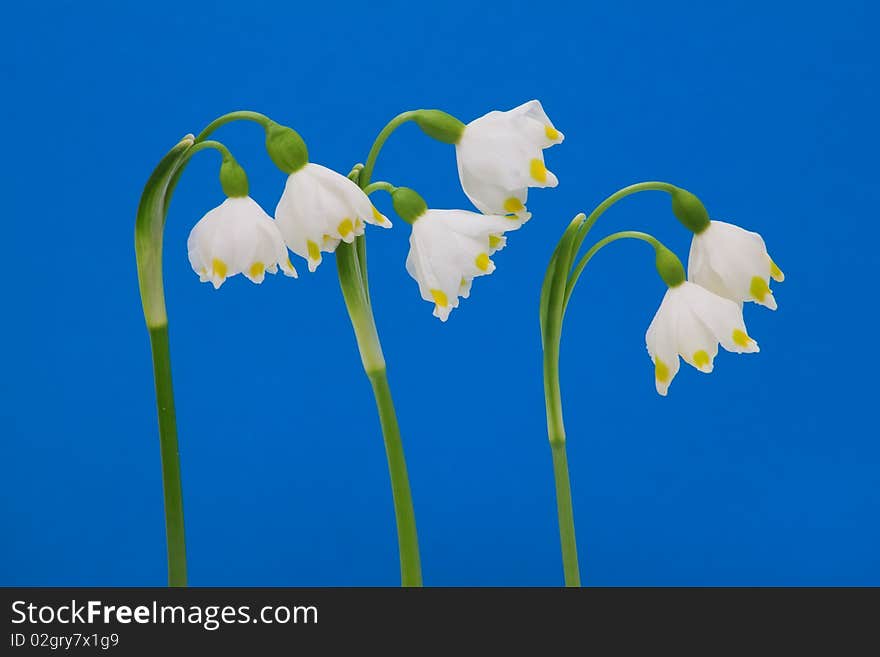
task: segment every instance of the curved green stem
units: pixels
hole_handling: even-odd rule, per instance
[[[218,141],[212,140],[206,140],[199,142],[195,142],[193,146],[189,149],[182,159],[175,173],[181,172],[190,159],[199,151],[210,149],[216,150],[225,158],[232,158],[232,154],[225,145]]]
[[[591,228],[604,212],[621,199],[642,191],[663,191],[672,194],[679,188],[668,183],[656,181],[648,181],[622,188],[602,201],[587,217],[580,215],[571,222],[559,242],[548,266],[541,292],[540,313],[543,353],[543,369],[548,438],[552,452],[564,577],[566,586],[580,586],[580,577],[566,448],[566,437],[563,418],[559,372],[559,360],[563,319],[573,288],[590,259],[606,245],[623,238],[640,239],[652,244],[655,248],[663,248],[657,240],[648,234],[634,231],[625,231],[608,236],[592,246],[572,270],[573,262]]]
[[[403,124],[413,119],[415,115],[415,111],[406,111],[393,118],[380,132],[376,138],[370,150],[365,164],[360,174],[360,184],[362,188],[368,187],[371,180],[372,173],[374,169],[378,155],[390,135],[399,127]]]
[[[187,582],[186,554],[182,492],[176,424],[162,270],[162,247],[165,218],[174,175],[186,160],[193,147],[193,136],[189,135],[182,140],[161,160],[147,182],[140,200],[135,225],[135,247],[139,285],[145,319],[149,331],[156,392],[165,512],[169,586],[185,586]]]
[[[363,190],[368,196],[377,191],[384,191],[390,194],[397,188],[389,182],[383,181],[377,181],[366,186]]]
[[[595,243],[584,255],[573,270],[568,280],[565,291],[563,302],[563,314],[567,306],[572,292],[576,283],[587,264],[597,252],[609,244],[622,239],[635,239],[647,242],[652,245],[655,249],[663,246],[659,241],[650,234],[638,231],[620,231],[604,238]]]
[[[257,112],[244,110],[227,113],[210,122],[194,139],[197,143],[202,141],[217,129],[222,126],[237,120],[246,120],[255,122],[265,128],[274,123],[271,119],[265,115]]]
[[[622,199],[633,194],[645,191],[663,191],[671,194],[679,189],[677,186],[661,181],[647,181],[628,186],[620,189],[608,197],[595,207],[593,211],[589,214],[575,243],[574,252],[578,252],[587,234],[601,215],[613,205]]]
[[[169,342],[162,267],[163,235],[168,208],[177,182],[190,159],[200,150],[211,149],[219,151],[223,157],[232,157],[227,148],[220,142],[209,140],[196,141],[192,135],[187,135],[159,163],[145,186],[139,205],[135,225],[135,247],[139,285],[145,319],[149,332],[155,384],[158,419],[166,531],[169,586],[187,586],[187,572],[184,515],[179,450],[172,380]]]

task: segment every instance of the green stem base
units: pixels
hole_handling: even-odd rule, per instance
[[[368,374],[373,389],[382,429],[391,483],[398,536],[401,578],[402,587],[422,587],[422,577],[416,525],[408,474],[400,433],[385,369]]]
[[[166,526],[169,587],[183,587],[187,585],[187,573],[182,490],[180,471],[180,462],[171,374],[170,356],[167,324],[149,328],[153,360],[160,436],[160,445]]]
[[[571,494],[569,471],[567,459],[566,447],[564,442],[551,443],[556,491],[557,507],[563,563],[565,586],[570,587],[577,587],[581,586],[580,579]]]

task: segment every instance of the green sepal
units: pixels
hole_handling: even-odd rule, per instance
[[[412,224],[427,211],[427,205],[424,199],[416,192],[410,188],[402,187],[397,187],[391,194],[393,206],[397,214],[408,223]]]
[[[226,196],[231,198],[248,196],[249,192],[248,178],[244,170],[233,157],[224,157],[221,164],[219,176],[221,185]]]
[[[685,270],[679,258],[673,252],[663,245],[659,243],[655,245],[655,261],[657,270],[660,276],[669,287],[675,287],[686,281],[686,275]]]
[[[708,228],[710,221],[709,215],[705,207],[699,199],[693,194],[681,188],[676,188],[675,192],[671,192],[673,213],[683,225],[696,234],[698,234]]]
[[[429,136],[441,142],[449,144],[457,144],[460,140],[466,126],[454,116],[439,110],[416,110],[413,114],[412,120]]]
[[[289,175],[301,169],[308,161],[308,151],[305,143],[298,133],[291,128],[273,122],[266,127],[266,148],[270,157],[279,169]]]

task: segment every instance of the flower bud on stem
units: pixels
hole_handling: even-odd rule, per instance
[[[448,144],[458,144],[465,129],[465,124],[455,117],[445,112],[436,109],[426,110],[414,110],[412,119],[427,135],[441,142]]]
[[[308,161],[308,150],[304,141],[297,132],[290,128],[273,122],[265,126],[266,138],[266,148],[269,155],[278,168],[288,175],[302,168]]]
[[[710,219],[707,210],[699,199],[693,194],[681,188],[676,188],[671,192],[673,212],[682,224],[694,233],[698,234],[705,230],[710,225]]]
[[[219,176],[221,185],[226,196],[230,198],[245,197],[249,195],[249,187],[247,175],[244,170],[231,155],[227,152],[222,161]]]
[[[423,198],[416,192],[410,188],[402,187],[398,187],[390,192],[392,199],[392,203],[396,213],[409,224],[412,224],[427,211],[428,207]]]

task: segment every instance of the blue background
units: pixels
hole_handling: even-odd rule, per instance
[[[666,179],[697,192],[714,216],[761,232],[788,279],[777,291],[778,313],[748,305],[746,322],[763,349],[758,356],[721,355],[708,378],[684,366],[665,400],[656,395],[643,337],[663,292],[644,244],[618,244],[595,259],[574,298],[564,331],[562,378],[582,572],[589,585],[880,584],[880,445],[876,429],[876,308],[878,52],[876,3],[440,3],[267,3],[253,2],[20,3],[6,7],[0,33],[3,99],[3,353],[0,583],[38,585],[162,585],[166,578],[157,424],[148,343],[137,290],[132,241],[135,206],[150,170],[177,139],[231,109],[258,109],[302,132],[314,160],[344,172],[365,156],[375,134],[396,112],[417,107],[441,107],[466,121],[538,97],[567,140],[545,154],[561,186],[529,195],[534,218],[496,258],[498,272],[476,282],[471,297],[441,325],[404,270],[409,230],[399,218],[392,232],[369,231],[373,301],[404,435],[420,533],[425,582],[432,585],[556,585],[562,582],[550,457],[545,431],[537,300],[546,262],[567,221],[621,186],[645,179]],[[215,153],[194,159],[174,199],[167,228],[165,268],[183,469],[192,585],[395,585],[398,581],[397,548],[385,459],[373,403],[339,293],[332,256],[313,276],[299,260],[300,280],[273,277],[257,288],[239,276],[218,291],[198,282],[187,263],[185,240],[193,224],[221,199]],[[470,207],[458,184],[453,150],[407,126],[391,137],[375,175],[419,190],[434,207]],[[626,228],[651,230],[684,257],[690,240],[659,193],[622,202],[597,225],[595,237]],[[218,132],[250,174],[252,195],[271,213],[284,182],[263,151],[260,129],[243,123]],[[391,215],[387,196],[376,203]]]

